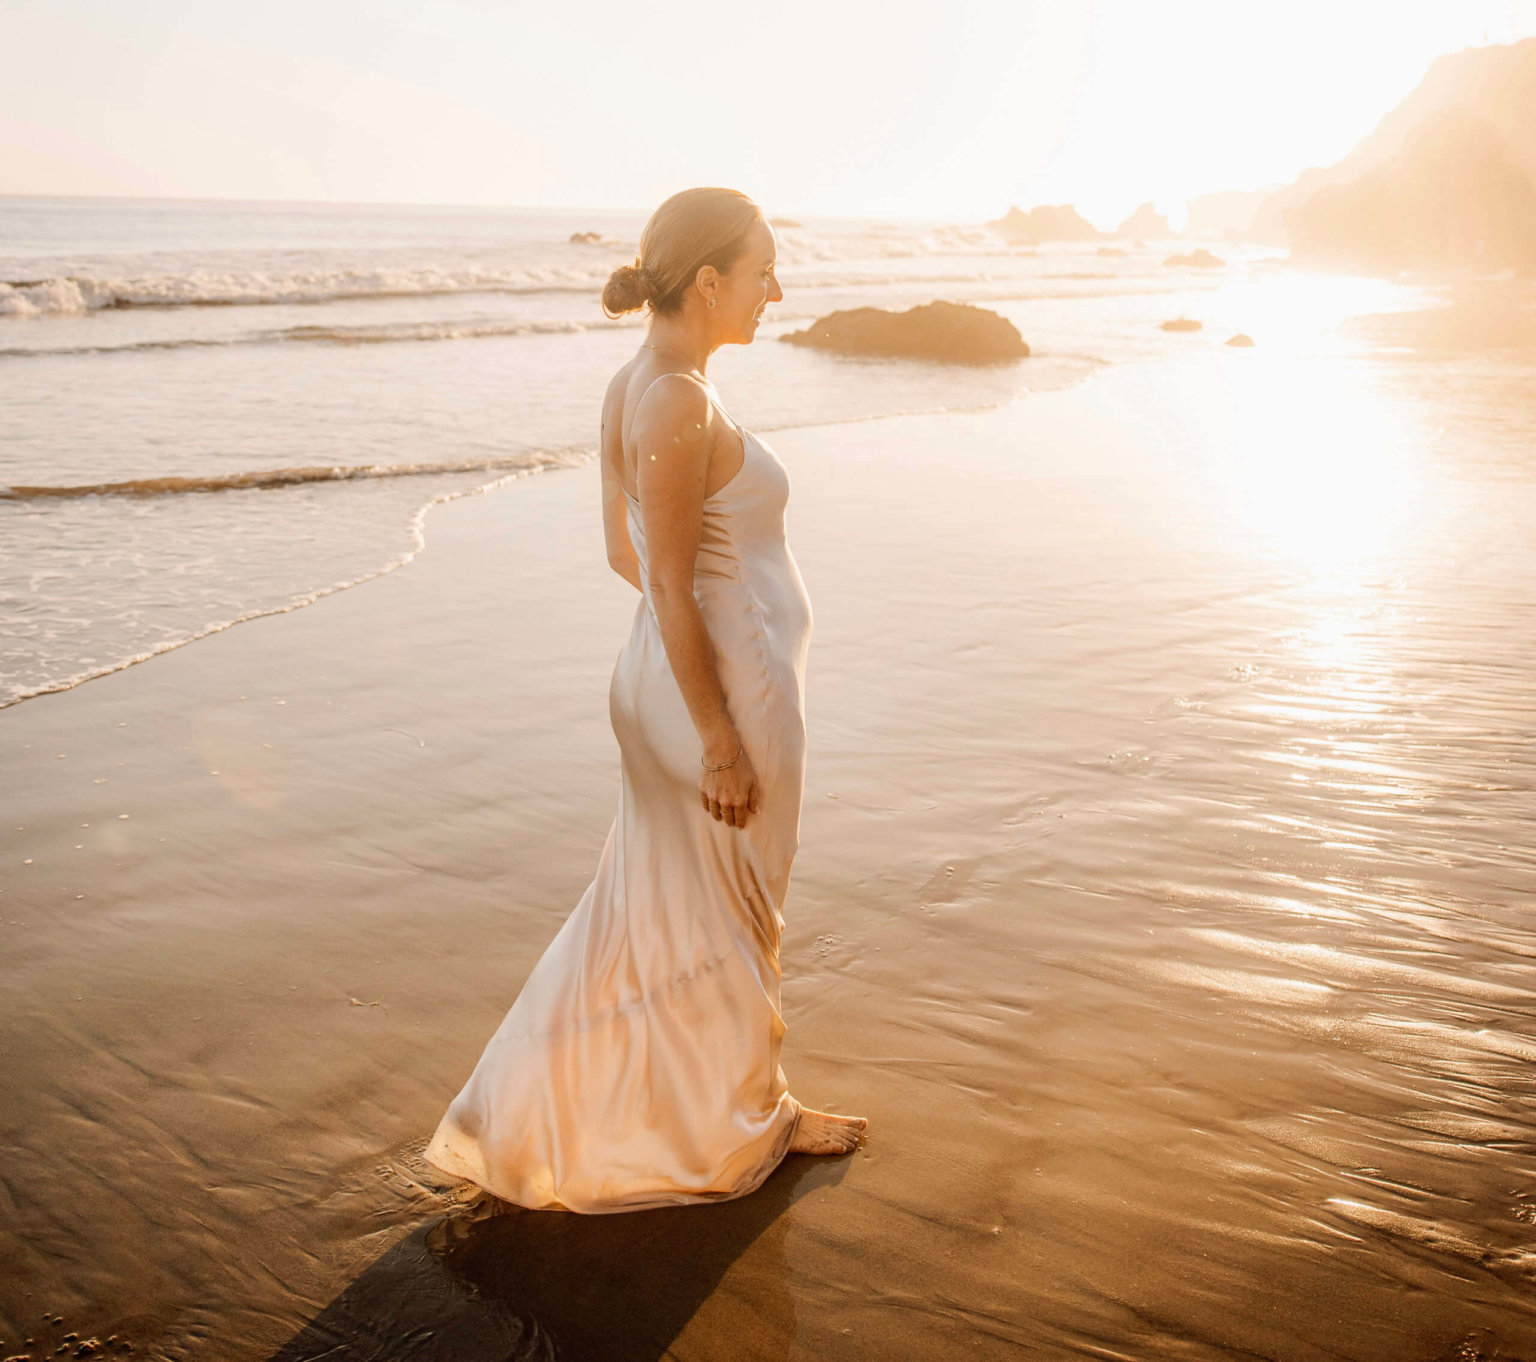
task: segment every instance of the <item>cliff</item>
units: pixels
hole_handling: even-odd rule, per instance
[[[1298,255],[1390,268],[1471,263],[1525,268],[1529,253],[1525,240],[1536,234],[1531,195],[1536,194],[1536,37],[1512,45],[1469,49],[1436,59],[1419,85],[1335,166],[1308,169],[1290,185],[1266,198],[1256,215],[1252,234],[1262,240],[1288,241]]]
[[[1536,273],[1536,181],[1513,161],[1508,143],[1487,120],[1457,112],[1434,121],[1411,136],[1404,150],[1385,164],[1347,183],[1327,186],[1284,214],[1293,257],[1301,260],[1333,261],[1381,269],[1478,267]]]

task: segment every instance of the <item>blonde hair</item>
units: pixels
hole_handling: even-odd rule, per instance
[[[758,205],[744,194],[728,188],[698,187],[675,193],[657,208],[642,231],[635,263],[615,268],[602,292],[602,305],[606,316],[615,317],[649,305],[653,314],[670,315],[681,310],[683,297],[702,266],[711,265],[724,275],[741,255],[749,230],[764,217]]]

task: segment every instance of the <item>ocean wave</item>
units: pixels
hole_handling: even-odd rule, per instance
[[[194,272],[122,279],[73,276],[0,282],[0,316],[74,315],[107,309],[315,304],[350,300],[476,293],[590,292],[601,289],[611,266],[599,272],[553,266],[510,273],[445,271],[440,269],[313,272],[289,275]]]
[[[564,278],[516,278],[493,274],[449,273],[436,270],[291,276],[186,274],[134,279],[116,279],[79,276],[0,282],[0,317],[81,316],[105,310],[320,305],[331,303],[480,294],[511,295],[554,293],[600,294],[610,270],[597,273],[566,272]],[[858,264],[828,252],[809,255],[800,263],[812,273],[800,286],[818,288],[848,288],[899,282],[953,283],[972,282],[986,275],[970,270],[926,274],[884,271],[864,260],[864,268],[826,269],[827,264]],[[930,253],[918,250],[883,252],[878,259],[899,260]]]
[[[574,321],[462,321],[381,323],[366,325],[308,325],[251,332],[221,337],[179,337],[77,346],[30,346],[0,347],[0,359],[31,358],[173,350],[245,345],[279,344],[287,342],[347,345],[440,341],[504,337],[531,334],[575,334],[595,329],[637,327],[642,324],[634,319],[586,323]]]
[[[387,323],[362,326],[320,325],[301,326],[270,333],[261,339],[273,341],[293,341],[347,345],[488,338],[532,334],[575,334],[594,329],[639,326],[637,322],[586,323],[574,321],[468,322],[447,322]]]
[[[109,675],[253,619],[296,611],[334,593],[355,587],[393,572],[413,561],[425,547],[425,518],[434,507],[462,497],[483,493],[549,468],[574,466],[595,456],[591,447],[571,447],[544,452],[479,486],[453,489],[437,493],[418,508],[409,521],[410,547],[378,568],[344,580],[321,586],[279,605],[250,609],[235,616],[103,666],[84,669],[76,674],[0,696],[0,710],[38,696],[69,690],[85,682]],[[473,471],[488,465],[468,464],[464,471]],[[413,471],[426,471],[425,465]]]
[[[483,472],[535,472],[550,468],[573,467],[592,457],[592,449],[581,445],[507,456],[402,464],[354,465],[295,467],[187,477],[169,476],[100,483],[57,486],[0,485],[0,500],[23,501],[59,500],[101,495],[139,497],[274,488],[319,482]]]
[[[183,271],[112,276],[84,272],[79,265],[62,265],[60,274],[0,281],[0,317],[75,315],[110,309],[319,304],[347,300],[483,293],[599,292],[614,267],[633,251],[631,244],[602,242],[602,248],[548,242],[537,247],[536,260],[488,266],[484,261],[425,265],[278,270],[206,268],[192,263]],[[788,228],[781,233],[780,265],[792,269],[847,265],[850,269],[822,282],[853,286],[881,277],[871,266],[930,258],[975,261],[1037,253],[1034,248],[1022,250],[986,227],[961,225],[917,231],[909,228],[872,229],[855,233],[818,233]],[[970,271],[933,279],[974,277]]]

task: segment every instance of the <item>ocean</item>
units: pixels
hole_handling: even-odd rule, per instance
[[[644,318],[605,319],[598,295],[613,266],[633,259],[643,215],[608,211],[0,197],[0,706],[77,684],[261,614],[290,610],[408,562],[424,546],[424,515],[434,503],[592,458],[605,382],[641,342]],[[709,367],[728,409],[757,431],[917,412],[986,408],[1077,383],[1096,370],[1252,332],[1265,346],[1390,360],[1399,336],[1343,329],[1350,318],[1415,314],[1434,305],[1434,291],[1421,283],[1297,274],[1276,251],[1222,246],[1223,269],[1167,265],[1179,242],[1014,246],[983,225],[806,219],[777,229],[784,301],[770,309],[754,346],[721,349]],[[779,337],[838,307],[905,307],[939,297],[989,306],[1014,321],[1034,352],[1021,364],[971,369],[896,360],[846,360],[776,343]],[[1162,321],[1188,315],[1205,321],[1200,333],[1165,333]]]

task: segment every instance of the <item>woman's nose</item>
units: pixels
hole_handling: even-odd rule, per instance
[[[776,277],[772,282],[772,286],[770,296],[770,301],[777,301],[783,299],[783,294]]]

